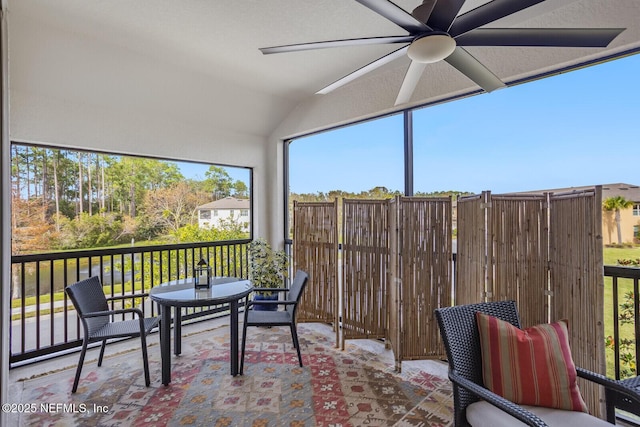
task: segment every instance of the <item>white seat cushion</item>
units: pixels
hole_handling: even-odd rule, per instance
[[[600,419],[583,412],[572,411],[523,405],[522,407],[535,414],[551,427],[611,427],[612,425]],[[496,407],[485,401],[480,401],[472,404],[467,408],[466,415],[467,420],[473,427],[514,427],[527,426],[525,424]]]

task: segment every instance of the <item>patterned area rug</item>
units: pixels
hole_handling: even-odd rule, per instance
[[[329,334],[323,334],[310,325],[300,324],[299,329],[304,367],[299,368],[288,330],[279,328],[266,329],[250,328],[244,376],[229,376],[228,325],[184,338],[182,356],[172,358],[172,383],[167,387],[160,384],[159,348],[153,336],[149,350],[152,384],[145,388],[139,351],[108,357],[99,369],[91,358],[97,350],[89,353],[77,393],[70,394],[75,370],[70,369],[25,381],[22,403],[50,403],[48,410],[21,415],[20,424],[31,426],[345,426],[448,426],[452,424],[452,400],[449,381],[417,370],[396,374],[391,366],[383,364],[375,353],[349,343],[345,352],[335,348]]]

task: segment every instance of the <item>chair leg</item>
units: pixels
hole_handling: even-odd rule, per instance
[[[101,350],[99,356],[98,363],[98,367],[101,367],[105,350],[107,340],[106,339],[102,341]]]
[[[165,354],[163,352],[163,345],[164,345],[162,337],[161,329],[162,325],[161,326],[162,321],[158,322],[158,337],[159,341],[160,349],[161,354]]]
[[[295,324],[291,324],[291,333],[293,341],[294,347],[296,348],[299,361],[299,367],[303,367],[299,342],[297,334],[297,332]]]
[[[76,393],[78,385],[83,365],[87,348],[87,341],[88,340],[84,339],[80,356],[78,364],[76,371],[74,382],[72,388],[72,393]]]
[[[246,318],[245,317],[245,321],[243,324],[243,332],[242,341],[241,354],[240,363],[239,374],[243,376],[243,372],[245,353],[245,346],[246,342],[247,330]]]
[[[239,375],[243,375],[245,352],[246,341],[249,310],[249,296],[247,296],[245,300],[243,311],[243,332],[242,339],[241,354],[239,371]]]
[[[612,423],[610,424],[615,424],[616,417],[615,414],[615,407],[612,401],[611,403],[608,398],[610,396],[607,396],[606,407],[606,416],[607,422]]]
[[[150,376],[148,362],[148,354],[146,340],[146,335],[144,331],[141,331],[140,335],[143,360],[143,364],[145,377],[145,383],[148,388],[150,385]]]

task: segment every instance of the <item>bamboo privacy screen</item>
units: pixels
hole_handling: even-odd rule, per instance
[[[386,337],[394,352],[398,369],[402,360],[435,357],[442,353],[438,333],[432,318],[434,308],[451,304],[451,207],[450,200],[401,197],[391,202],[346,200],[344,217],[343,290],[338,294],[337,203],[294,203],[294,254],[297,268],[308,270],[312,279],[299,314],[302,321],[320,321],[338,324],[339,303],[337,297],[342,298],[343,346],[345,339]],[[510,299],[517,300],[523,326],[565,318],[570,320],[571,344],[576,365],[604,373],[603,292],[601,222],[601,191],[597,188],[588,192],[546,196],[493,195],[489,192],[459,199],[455,304]],[[585,387],[585,398],[589,407],[598,410],[599,394]]]
[[[445,353],[434,314],[436,308],[451,305],[452,283],[452,217],[451,198],[433,198],[399,197],[392,204],[391,215],[393,217],[392,240],[394,259],[390,273],[390,282],[391,292],[390,309],[393,319],[390,323],[389,337],[396,362],[396,370],[400,371],[401,361],[443,357]]]
[[[400,248],[398,243],[399,233],[397,232],[398,228],[397,199],[390,201],[390,210],[392,213],[389,217],[389,227],[392,231],[389,235],[389,242],[390,246],[389,251],[390,256],[389,263],[389,271],[388,298],[387,298],[389,310],[387,336],[387,346],[392,349],[395,359],[399,358],[402,352],[401,329],[402,313],[395,308],[401,306],[401,288],[398,277],[394,272],[398,271],[399,266]],[[401,364],[396,361],[396,371],[401,371]]]
[[[484,194],[458,198],[457,204],[457,244],[454,301],[454,305],[462,305],[485,301],[485,285],[487,281],[487,247],[486,243],[487,229],[487,223],[484,210],[487,203],[485,199],[488,194]]]
[[[455,304],[463,304],[510,299],[517,300],[523,327],[565,318],[569,319],[572,352],[576,365],[600,373],[604,372],[603,291],[602,239],[601,234],[601,188],[568,194],[536,196],[518,195],[493,195],[484,191],[482,195],[462,198],[458,201],[458,229]],[[597,416],[602,409],[600,390],[585,382],[581,387],[586,403]]]
[[[490,249],[493,260],[493,289],[488,290],[492,300],[515,300],[519,302],[519,313],[523,327],[547,322],[549,306],[548,295],[548,248],[547,203],[545,195],[531,195],[505,196],[491,195],[490,218],[491,244]]]
[[[552,294],[551,320],[568,319],[572,355],[576,365],[595,372],[605,373],[604,336],[604,316],[603,247],[601,231],[602,217],[602,202],[601,187],[597,187],[593,190],[578,193],[551,195],[550,236],[550,282]],[[604,412],[602,391],[591,383],[584,381],[579,386],[589,408],[597,415]]]
[[[461,198],[458,202],[458,248],[456,270],[456,304],[465,304],[486,301],[517,300],[522,324],[525,327],[548,321],[549,306],[548,247],[549,232],[548,219],[548,204],[546,195],[493,195],[487,191],[481,195]]]
[[[342,289],[339,303],[327,303],[335,299],[324,297],[337,289],[317,276],[319,270],[327,278],[338,265],[337,231],[337,203],[294,203],[294,253],[296,268],[308,269],[311,280],[300,310],[300,321],[319,321],[337,324],[338,307],[341,303],[342,347],[347,339],[366,338],[390,338],[398,370],[402,360],[442,357],[444,352],[434,317],[435,308],[451,304],[451,266],[452,254],[451,227],[452,219],[450,198],[412,198],[402,197],[393,201],[375,200],[344,200],[343,207]],[[394,286],[389,286],[389,280],[393,280]],[[336,335],[336,346],[340,339]]]
[[[298,310],[298,320],[302,322],[322,322],[331,323],[337,327],[338,301],[337,297],[338,279],[338,246],[337,201],[325,203],[308,203],[294,202],[294,253],[295,269],[301,269],[309,273],[309,280]]]
[[[388,237],[389,233],[388,218],[389,204],[387,200],[350,200],[344,199],[343,207],[342,278],[342,333],[341,348],[345,349],[345,339],[370,338],[368,339],[386,338],[387,322],[387,278],[389,254]]]

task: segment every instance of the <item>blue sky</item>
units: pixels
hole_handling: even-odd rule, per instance
[[[414,190],[426,192],[454,190],[478,193],[486,189],[498,193],[624,182],[640,185],[640,55],[621,59],[506,89],[415,111],[414,116]],[[378,186],[403,191],[403,120],[401,114],[296,140],[292,143],[290,151],[291,166],[290,191],[297,193],[312,193],[339,190],[359,192]]]

